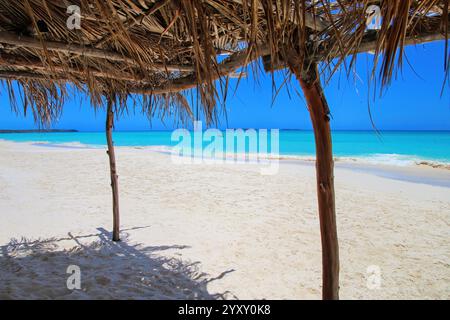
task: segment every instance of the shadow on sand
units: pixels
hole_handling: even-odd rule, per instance
[[[237,298],[228,292],[210,294],[207,289],[208,283],[221,278],[235,270],[227,270],[213,279],[199,271],[199,262],[187,264],[179,259],[163,257],[160,252],[173,249],[182,250],[188,246],[167,246],[147,247],[129,244],[125,235],[123,240],[116,243],[112,242],[110,233],[99,227],[99,233],[85,236],[73,236],[69,233],[68,238],[51,239],[31,241],[26,239],[12,240],[6,245],[0,247],[0,299],[214,299]],[[66,283],[71,274],[65,273],[70,265],[77,265],[81,271],[81,290],[69,290]],[[66,241],[71,249],[65,250],[61,248]],[[73,248],[74,240],[77,245]]]

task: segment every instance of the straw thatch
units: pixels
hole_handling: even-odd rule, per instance
[[[392,76],[395,64],[402,61],[402,47],[407,44],[446,38],[448,33],[449,0],[425,0],[421,1],[403,0],[378,1],[374,0],[349,1],[301,0],[140,0],[0,0],[0,78],[6,79],[13,104],[20,95],[25,108],[31,108],[37,120],[46,123],[59,116],[63,102],[70,93],[66,84],[74,85],[75,89],[87,92],[94,105],[101,105],[104,92],[112,92],[117,95],[117,106],[125,106],[128,94],[141,93],[143,110],[151,115],[158,109],[164,113],[179,111],[184,118],[193,115],[180,91],[197,87],[206,121],[215,120],[216,101],[228,83],[226,76],[262,56],[267,70],[273,70],[284,66],[290,59],[302,66],[304,58],[325,62],[321,65],[332,73],[342,64],[346,56],[363,51],[374,51],[376,63],[381,62],[381,79],[386,85]],[[375,4],[381,7],[382,23],[380,30],[376,31],[366,29],[367,7]],[[66,23],[71,14],[66,12],[69,5],[78,5],[81,10],[81,29],[69,30]],[[229,55],[224,61],[218,62],[218,55]],[[11,80],[17,80],[17,85],[13,85]]]

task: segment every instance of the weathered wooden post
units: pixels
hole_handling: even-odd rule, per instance
[[[113,109],[114,99],[112,94],[107,96],[107,106],[106,129],[106,133],[108,148],[107,153],[109,157],[110,171],[113,202],[113,234],[112,241],[120,241],[120,234],[119,236],[120,228],[119,203],[118,180],[115,157],[114,145],[112,137],[112,131],[114,124],[114,113]]]
[[[313,62],[304,61],[300,66],[294,61],[290,61],[289,66],[291,70],[296,76],[304,93],[314,130],[316,150],[316,170],[318,203],[321,235],[322,253],[322,295],[323,299],[339,299],[339,251],[336,222],[335,205],[334,178],[334,164],[332,150],[332,144],[329,109],[320,81],[317,64]]]

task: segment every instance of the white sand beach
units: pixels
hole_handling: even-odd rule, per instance
[[[111,196],[108,162],[105,150],[50,148],[0,141],[0,299],[22,298],[61,299],[82,298],[185,299],[321,299],[321,252],[315,188],[315,174],[313,165],[288,162],[281,165],[278,175],[260,175],[260,167],[248,164],[174,165],[168,155],[137,148],[117,148],[122,234],[123,241],[111,244],[108,233],[112,226]],[[340,297],[346,299],[450,299],[450,188],[397,180],[338,166],[335,173],[337,214],[340,245],[341,279]],[[78,265],[81,270],[81,290],[69,291],[66,286],[68,265]],[[450,179],[450,170],[417,168],[423,176],[428,170],[444,179]],[[379,288],[367,287],[372,275],[368,270],[380,270]]]

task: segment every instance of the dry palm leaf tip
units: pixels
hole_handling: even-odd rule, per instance
[[[291,71],[298,68],[300,72],[309,64],[320,62],[320,66],[332,73],[346,61],[353,65],[357,53],[370,51],[374,53],[375,65],[380,65],[381,72],[373,75],[382,80],[383,85],[388,84],[396,66],[401,65],[403,47],[407,45],[447,38],[449,25],[449,0],[334,1],[316,0],[165,0],[161,1],[141,0],[0,0],[0,78],[4,79],[12,102],[19,100],[25,109],[31,109],[36,119],[43,123],[48,123],[59,115],[64,102],[72,88],[86,92],[95,106],[102,105],[105,95],[113,96],[117,108],[125,107],[128,97],[141,97],[144,111],[151,116],[177,112],[183,117],[193,115],[182,91],[195,88],[207,121],[213,121],[217,118],[216,105],[221,90],[226,90],[228,77],[239,75],[239,71],[262,57],[266,71],[271,71],[289,66]],[[366,26],[371,18],[378,19],[379,25],[371,29]],[[79,18],[79,27],[68,26],[70,21]],[[449,65],[446,48],[446,57],[445,69]]]

